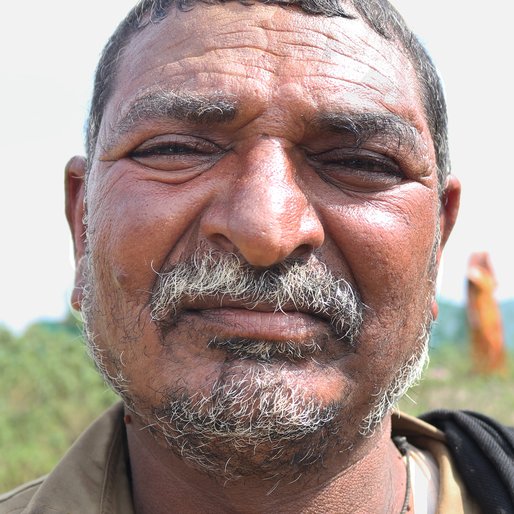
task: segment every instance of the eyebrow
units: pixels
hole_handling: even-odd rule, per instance
[[[173,119],[198,124],[221,123],[232,121],[237,116],[237,103],[229,96],[218,91],[206,95],[196,93],[159,89],[146,91],[138,96],[120,116],[114,122],[111,128],[114,133],[114,138],[131,132],[140,124],[150,120],[158,120]]]
[[[136,98],[111,126],[112,134],[108,139],[108,146],[112,146],[119,137],[131,132],[138,126],[150,120],[166,120],[171,119],[198,124],[227,123],[234,120],[238,113],[238,105],[236,99],[220,91],[204,94],[189,91],[169,90],[160,88],[143,91]],[[319,130],[336,133],[349,138],[356,149],[369,140],[378,138],[388,145],[395,141],[398,148],[407,145],[412,152],[419,147],[421,138],[418,130],[400,116],[390,113],[366,112],[362,113],[332,112],[317,113],[312,120],[312,124]]]
[[[420,145],[421,139],[419,131],[412,125],[400,116],[390,113],[379,113],[375,112],[363,113],[347,113],[329,112],[331,113],[317,114],[314,119],[314,125],[319,129],[349,137],[357,149],[367,141],[378,137],[390,146],[391,141],[396,141],[398,147],[409,145],[413,151]]]

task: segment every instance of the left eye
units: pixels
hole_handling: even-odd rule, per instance
[[[398,184],[404,179],[404,175],[398,164],[388,157],[366,151],[344,150],[338,149],[309,156],[309,159],[322,178],[341,188],[346,188],[355,190],[376,191],[390,188]]]

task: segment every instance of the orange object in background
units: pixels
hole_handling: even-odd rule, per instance
[[[486,252],[472,254],[469,263],[467,275],[468,285],[468,315],[470,330],[474,371],[483,374],[503,373],[506,369],[506,355],[502,322],[500,310],[493,293],[497,285],[489,256]]]

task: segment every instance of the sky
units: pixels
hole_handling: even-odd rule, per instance
[[[7,2],[2,11],[1,49],[0,146],[3,176],[0,188],[0,232],[2,236],[0,275],[0,323],[20,332],[31,322],[40,319],[58,319],[67,312],[74,273],[71,242],[64,215],[63,177],[65,164],[72,155],[83,154],[83,129],[91,93],[93,74],[101,49],[116,26],[133,4],[134,0],[71,2],[67,0],[25,0],[22,13],[17,2]],[[507,0],[489,0],[486,6],[472,2],[439,0],[395,0],[394,3],[426,45],[438,67],[445,83],[450,119],[450,140],[454,173],[463,183],[463,195],[459,220],[446,249],[439,285],[440,297],[460,303],[464,301],[466,264],[472,251],[486,251],[490,253],[499,284],[496,295],[499,300],[514,298],[514,246],[511,242],[514,182],[514,167],[509,157],[514,141],[512,125],[514,106],[510,73],[512,65],[511,16],[514,9]]]

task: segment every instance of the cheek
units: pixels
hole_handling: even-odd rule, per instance
[[[402,363],[406,362],[418,346],[421,329],[426,320],[428,304],[427,300],[433,288],[429,271],[434,242],[437,216],[431,194],[415,196],[413,201],[377,202],[365,202],[348,206],[331,206],[326,212],[326,222],[327,230],[344,267],[356,286],[365,305],[364,322],[354,356],[345,362],[345,373],[350,376],[355,384],[368,384],[368,389],[361,392],[360,400],[364,404],[369,404],[369,395],[377,395],[387,386]]]
[[[389,383],[399,366],[409,358],[418,346],[418,341],[425,323],[433,287],[430,274],[430,265],[436,230],[437,214],[437,200],[431,191],[420,186],[412,186],[411,194],[376,200],[333,206],[327,211],[327,225],[337,251],[358,290],[365,305],[364,320],[354,361],[348,363],[347,373],[357,382],[368,381],[376,393]]]
[[[99,184],[89,190],[91,200],[88,204],[89,215],[88,228],[89,251],[91,259],[91,278],[92,290],[89,323],[97,345],[104,349],[111,349],[116,353],[123,352],[127,373],[137,375],[138,371],[146,366],[142,361],[159,359],[159,335],[150,319],[149,303],[157,272],[166,261],[179,260],[181,255],[190,251],[190,247],[196,246],[196,221],[208,198],[205,189],[183,187],[179,190],[168,185],[153,181],[132,177],[128,171],[124,176],[115,180],[109,175]],[[139,346],[134,346],[136,340]]]
[[[115,180],[108,183],[99,191],[95,191],[91,196],[97,200],[90,205],[90,247],[95,266],[102,274],[98,279],[101,285],[118,291],[132,301],[149,294],[156,279],[156,272],[160,270],[165,262],[176,261],[184,254],[190,254],[195,248],[197,241],[197,221],[210,196],[208,188],[185,186],[177,187],[155,181],[140,179],[128,173],[122,180]]]
[[[383,309],[403,307],[412,303],[417,304],[424,287],[429,281],[429,271],[435,236],[437,216],[434,207],[433,195],[428,192],[403,199],[361,202],[342,206],[333,206],[329,209],[327,218],[330,236],[334,241],[361,295],[363,302],[379,314]]]

